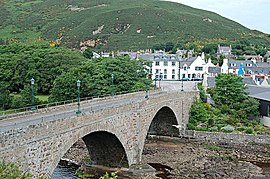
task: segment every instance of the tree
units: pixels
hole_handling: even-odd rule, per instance
[[[7,89],[7,88],[8,87],[3,84],[1,84],[0,89],[0,108],[4,109],[2,110],[8,109],[11,105],[12,99],[10,95],[10,93]]]
[[[86,58],[91,59],[93,57],[93,53],[92,49],[88,48],[83,52],[83,56]]]
[[[77,52],[63,48],[51,48],[47,46],[49,45],[39,44],[35,45],[17,44],[8,45],[0,46],[0,81],[3,82],[8,83],[8,90],[12,93],[16,92],[17,93],[24,89],[24,86],[30,83],[30,79],[34,78],[39,85],[37,86],[38,92],[44,94],[48,94],[52,87],[54,81],[56,77],[67,71],[71,68],[80,64],[84,61],[86,61],[86,57],[85,59],[80,52]]]
[[[173,50],[174,44],[171,42],[167,42],[165,45],[165,51],[168,52]]]
[[[216,78],[216,83],[215,94],[213,97],[217,105],[227,105],[233,107],[236,103],[240,103],[244,101],[247,97],[247,93],[245,91],[245,87],[241,77],[239,76],[234,75],[230,74],[219,74]]]
[[[229,114],[234,116],[235,118],[246,119],[251,116],[256,117],[258,114],[259,102],[256,100],[247,96],[247,94],[245,91],[246,87],[245,87],[243,82],[242,81],[242,77],[230,74],[219,74],[216,78],[216,87],[214,88],[213,99],[214,99],[217,106],[221,111],[224,114]]]
[[[61,75],[55,80],[53,89],[51,90],[51,94],[49,98],[50,101],[63,101],[73,99],[75,99],[77,95],[76,88],[76,82],[78,79],[81,80],[81,97],[95,96],[100,95],[111,94],[112,90],[112,74],[114,74],[114,85],[113,89],[115,93],[120,92],[137,90],[145,88],[146,78],[146,70],[143,66],[147,63],[144,61],[138,60],[131,60],[125,57],[121,57],[117,58],[105,58],[90,60],[77,67],[72,69],[68,72]]]

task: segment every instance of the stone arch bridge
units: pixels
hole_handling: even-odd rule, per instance
[[[151,93],[149,99],[144,98],[145,93],[140,92],[90,100],[81,103],[81,109],[82,113],[78,116],[75,114],[76,110],[76,104],[59,106],[52,108],[42,109],[30,114],[22,116],[18,116],[8,119],[0,120],[0,158],[5,161],[18,162],[22,170],[30,172],[35,176],[50,176],[53,172],[61,158],[74,143],[82,138],[88,149],[92,161],[96,164],[115,167],[120,165],[128,167],[134,164],[140,163],[145,141],[147,134],[168,135],[180,135],[185,132],[186,123],[188,121],[190,108],[192,103],[199,93],[195,92],[155,92]],[[178,125],[178,128],[173,127],[172,125]]]

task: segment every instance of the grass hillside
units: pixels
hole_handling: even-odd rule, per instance
[[[242,39],[248,39],[255,43],[265,43],[270,44],[270,39],[268,35],[257,31],[252,31],[237,23],[212,12],[196,9],[180,4],[155,0],[138,0],[134,1],[128,0],[2,0],[0,3],[0,39],[11,39],[14,41],[32,41],[40,38],[48,40],[57,40],[58,34],[62,33],[63,37],[62,41],[64,45],[71,47],[79,48],[80,41],[85,40],[96,40],[97,48],[114,50],[119,49],[140,49],[149,48],[158,43],[164,43],[170,41],[175,43],[179,42],[198,41],[230,41]]]

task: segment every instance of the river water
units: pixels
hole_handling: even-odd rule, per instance
[[[54,171],[53,176],[52,174],[51,179],[79,179],[79,178],[75,176],[75,173],[78,167],[70,165],[68,165],[58,164],[57,168]]]

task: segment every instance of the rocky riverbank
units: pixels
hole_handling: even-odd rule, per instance
[[[190,178],[226,178],[230,179],[237,178],[254,178],[258,177],[263,178],[270,178],[270,145],[260,145],[255,143],[249,144],[218,143],[210,143],[192,140],[173,138],[166,138],[166,140],[147,140],[145,146],[142,158],[142,163],[159,163],[172,168],[168,176],[163,178],[183,179]],[[68,152],[65,157],[80,162],[84,161],[88,157],[88,153],[82,141],[78,141]],[[156,178],[153,174],[146,176],[132,176],[128,178]],[[264,166],[264,170],[261,168],[258,166]]]

